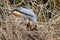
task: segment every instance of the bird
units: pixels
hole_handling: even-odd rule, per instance
[[[25,7],[18,7],[13,9],[12,10],[12,14],[16,16],[20,16],[24,18],[24,19],[28,19],[35,23],[36,21],[37,23],[37,19],[35,14],[32,9]]]

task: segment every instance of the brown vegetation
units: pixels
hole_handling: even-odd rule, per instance
[[[9,3],[8,0],[5,3],[3,2],[1,4],[4,3],[3,5],[4,7],[0,7],[0,40],[60,40],[60,9],[55,8],[56,5],[53,6],[51,6],[52,5],[55,3],[52,1],[52,4],[51,1],[49,1],[46,4],[41,3],[41,1],[38,0],[38,1],[37,0],[34,0],[34,1],[31,0],[31,1],[28,1],[28,0],[22,0],[19,3],[13,6],[8,4],[8,5],[5,4]],[[35,13],[37,17],[38,22],[35,24],[28,20],[25,20],[22,17],[17,17],[11,14],[10,14],[11,9],[15,7],[26,5],[27,7],[31,8]],[[52,18],[49,19],[48,17],[49,15],[47,17],[44,14],[47,11],[47,13],[51,12],[52,13]],[[45,9],[47,4],[48,5],[49,4],[51,7],[48,8],[48,9]],[[30,2],[32,3],[32,5],[29,4]],[[58,2],[57,4],[59,4]],[[53,10],[52,7],[53,7]],[[17,1],[18,2],[18,1]],[[38,3],[38,4],[37,3]],[[49,3],[50,3],[50,4]],[[27,4],[27,5],[26,4]],[[59,7],[60,8],[60,7]],[[53,12],[52,12],[53,11]],[[55,12],[56,11],[56,12]]]

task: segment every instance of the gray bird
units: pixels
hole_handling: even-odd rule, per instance
[[[25,19],[29,19],[33,22],[34,22],[38,21],[36,20],[36,16],[33,11],[29,8],[23,7],[19,7],[14,9],[13,8],[12,12],[14,15],[23,17]]]

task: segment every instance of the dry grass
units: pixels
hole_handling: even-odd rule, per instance
[[[45,11],[47,11],[47,10],[51,10],[51,9],[44,10],[43,7],[45,8],[46,6],[45,6],[42,4],[42,7],[41,4],[38,5],[38,4],[35,3],[35,2],[32,2],[32,5],[31,6],[27,6],[30,7],[35,12],[36,16],[37,16],[38,22],[35,24],[28,20],[25,20],[22,17],[17,17],[11,14],[11,15],[9,14],[10,11],[9,11],[12,7],[9,6],[9,5],[6,6],[5,4],[5,7],[0,7],[1,9],[0,9],[0,40],[60,40],[60,11],[57,11],[58,9],[56,9],[57,12],[55,12],[56,14],[52,15],[52,18],[51,19],[48,19],[48,21],[46,21],[47,19],[44,15],[41,14],[44,13]],[[19,4],[17,4],[15,6],[20,4],[20,6],[23,6],[24,5],[19,3]],[[27,0],[25,1],[26,4],[24,4],[25,5],[31,1],[27,2],[27,3],[26,2]],[[8,7],[9,9],[5,8]],[[35,4],[38,6],[35,6]],[[52,13],[55,13],[51,11]],[[22,1],[24,2],[23,0]],[[40,1],[39,2],[37,1],[39,3]],[[54,11],[54,8],[53,11]],[[22,3],[22,2],[21,2]],[[29,4],[28,4],[29,5]],[[49,12],[49,11],[48,11]]]

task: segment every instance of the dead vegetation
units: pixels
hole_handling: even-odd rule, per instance
[[[1,7],[0,8],[0,40],[60,40],[60,9],[55,8],[55,5],[56,6],[53,1],[49,1],[45,4],[43,4],[41,0],[40,1],[38,0],[31,1],[33,0],[30,1],[26,0],[21,0],[20,2],[13,6],[11,5],[5,5],[10,2],[7,1],[9,0],[5,1],[5,4],[3,1],[1,4],[3,3],[3,5],[1,5],[5,7]],[[11,9],[19,6],[24,6],[25,5],[33,10],[35,13],[37,17],[38,22],[35,24],[28,20],[25,20],[21,17],[17,17],[11,14],[10,13]],[[49,15],[46,16],[44,13],[46,12],[48,13],[51,12],[52,14],[52,15],[50,19],[48,17]],[[46,10],[46,5],[48,5],[48,4],[51,6],[47,9]],[[52,6],[50,5],[54,5],[54,6]],[[60,8],[59,5],[58,7]],[[57,4],[59,4],[58,2]],[[18,2],[18,1],[17,0],[17,2]],[[30,3],[30,4],[29,5],[29,3]],[[49,3],[50,3],[51,4],[49,4]],[[28,5],[26,5],[26,4],[27,4]],[[53,7],[53,10],[52,8]]]

